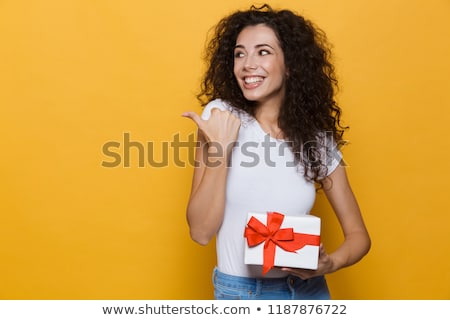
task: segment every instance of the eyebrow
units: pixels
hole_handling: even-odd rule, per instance
[[[259,44],[255,45],[255,48],[266,47],[266,46],[274,50],[275,50],[271,45],[263,43],[264,44]],[[245,49],[245,47],[246,46],[242,45],[239,44],[235,46],[234,49],[241,48]]]

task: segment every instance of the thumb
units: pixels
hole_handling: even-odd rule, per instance
[[[188,111],[183,113],[182,116],[185,117],[192,119],[197,125],[198,126],[200,127],[203,122],[203,119],[196,113],[192,111]]]

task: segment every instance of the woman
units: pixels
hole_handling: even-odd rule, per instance
[[[252,6],[248,11],[238,11],[222,19],[218,24],[208,47],[207,56],[209,67],[205,74],[199,99],[205,107],[201,117],[192,111],[182,114],[197,123],[199,145],[196,151],[197,166],[194,170],[191,194],[187,210],[187,218],[192,239],[204,246],[216,235],[217,265],[213,273],[215,299],[330,299],[325,275],[356,263],[370,250],[370,239],[361,215],[359,207],[350,186],[337,146],[343,142],[342,136],[345,129],[340,123],[341,110],[334,101],[334,91],[337,84],[323,32],[301,16],[289,10],[273,10],[268,4],[259,8]],[[318,269],[274,268],[261,277],[261,266],[244,264],[245,241],[243,234],[248,212],[260,212],[275,211],[294,216],[308,214],[315,201],[316,185],[323,189],[339,220],[345,239],[335,252],[329,253],[320,245]]]

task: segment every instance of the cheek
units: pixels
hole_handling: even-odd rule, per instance
[[[239,77],[239,67],[235,64],[233,69],[233,73],[236,79],[237,81]]]
[[[272,72],[278,76],[282,78],[285,78],[286,74],[286,68],[282,65],[277,64],[272,66]]]

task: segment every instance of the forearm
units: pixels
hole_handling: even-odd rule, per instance
[[[190,199],[187,210],[187,218],[190,229],[190,234],[192,239],[200,244],[204,245],[208,244],[219,228],[222,222],[224,213],[227,170],[226,162],[217,158],[214,163],[220,163],[217,167],[209,166],[206,167],[201,181],[197,188],[193,192]]]

